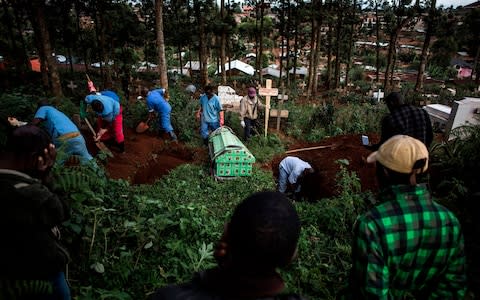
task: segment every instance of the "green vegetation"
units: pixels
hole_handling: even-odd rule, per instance
[[[87,168],[60,168],[55,170],[57,184],[55,189],[71,203],[73,211],[71,220],[65,224],[64,240],[70,245],[72,260],[69,269],[74,294],[79,295],[79,299],[141,299],[162,285],[189,280],[193,272],[214,266],[213,249],[221,234],[223,225],[237,203],[253,192],[274,188],[275,184],[271,173],[255,168],[252,178],[242,178],[235,181],[215,182],[204,166],[183,165],[153,185],[131,186],[123,180],[113,180],[96,176]],[[343,161],[338,178],[338,187],[342,191],[338,197],[315,203],[296,203],[303,225],[297,262],[285,272],[288,289],[301,293],[311,298],[334,299],[336,293],[345,283],[349,267],[350,239],[350,229],[363,200],[358,177],[348,170],[348,162]]]

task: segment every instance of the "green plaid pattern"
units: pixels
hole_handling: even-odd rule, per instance
[[[463,299],[466,287],[464,244],[459,221],[449,210],[433,201],[425,185],[410,186],[404,185],[397,185],[392,187],[381,199],[385,201],[358,218],[354,229],[355,237],[352,251],[353,259],[352,282],[355,291],[354,298],[383,299],[401,299],[409,295],[419,299]]]

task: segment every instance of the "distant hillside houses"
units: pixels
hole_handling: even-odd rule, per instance
[[[254,67],[239,60],[233,60],[235,61],[227,62],[225,65],[225,72],[228,74],[233,75],[246,74],[252,76],[256,73]],[[221,68],[219,68],[216,72],[215,74],[221,74]]]

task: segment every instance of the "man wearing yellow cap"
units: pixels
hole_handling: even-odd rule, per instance
[[[353,299],[403,299],[407,294],[416,299],[463,299],[466,287],[464,244],[459,222],[451,211],[432,200],[425,184],[417,184],[415,175],[425,172],[428,166],[428,150],[420,140],[404,135],[396,135],[386,141],[379,149],[367,158],[367,162],[375,162],[379,172],[385,174],[384,180],[381,184],[382,192],[379,196],[379,204],[357,219],[354,228],[355,236],[352,249],[353,263],[350,282]]]

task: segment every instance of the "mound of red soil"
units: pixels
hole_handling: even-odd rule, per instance
[[[309,148],[319,146],[329,146],[324,148],[300,151],[295,152],[276,157],[272,160],[269,166],[277,178],[278,176],[278,166],[281,160],[287,156],[296,156],[310,163],[317,172],[312,178],[303,184],[302,189],[304,193],[314,199],[318,199],[324,197],[329,197],[335,195],[337,190],[337,184],[336,175],[340,170],[340,166],[336,161],[340,159],[345,159],[349,162],[347,169],[356,173],[359,178],[361,183],[362,191],[378,191],[378,186],[376,181],[375,168],[374,164],[370,164],[366,163],[366,159],[371,151],[362,146],[360,133],[353,135],[345,135],[328,138],[318,143],[298,143],[291,146],[289,150]],[[379,138],[374,135],[370,135],[370,139],[374,141]]]
[[[115,157],[107,159],[105,166],[108,176],[115,179],[125,179],[134,184],[152,183],[170,172],[169,171],[185,163],[191,163],[202,162],[208,159],[208,154],[206,149],[195,149],[195,151],[187,148],[181,143],[173,143],[168,140],[159,139],[156,134],[149,132],[139,134],[131,129],[125,129],[125,153],[119,153],[112,151]],[[87,147],[92,155],[96,155],[99,151],[91,138],[91,134],[85,133],[84,135],[87,141]]]

